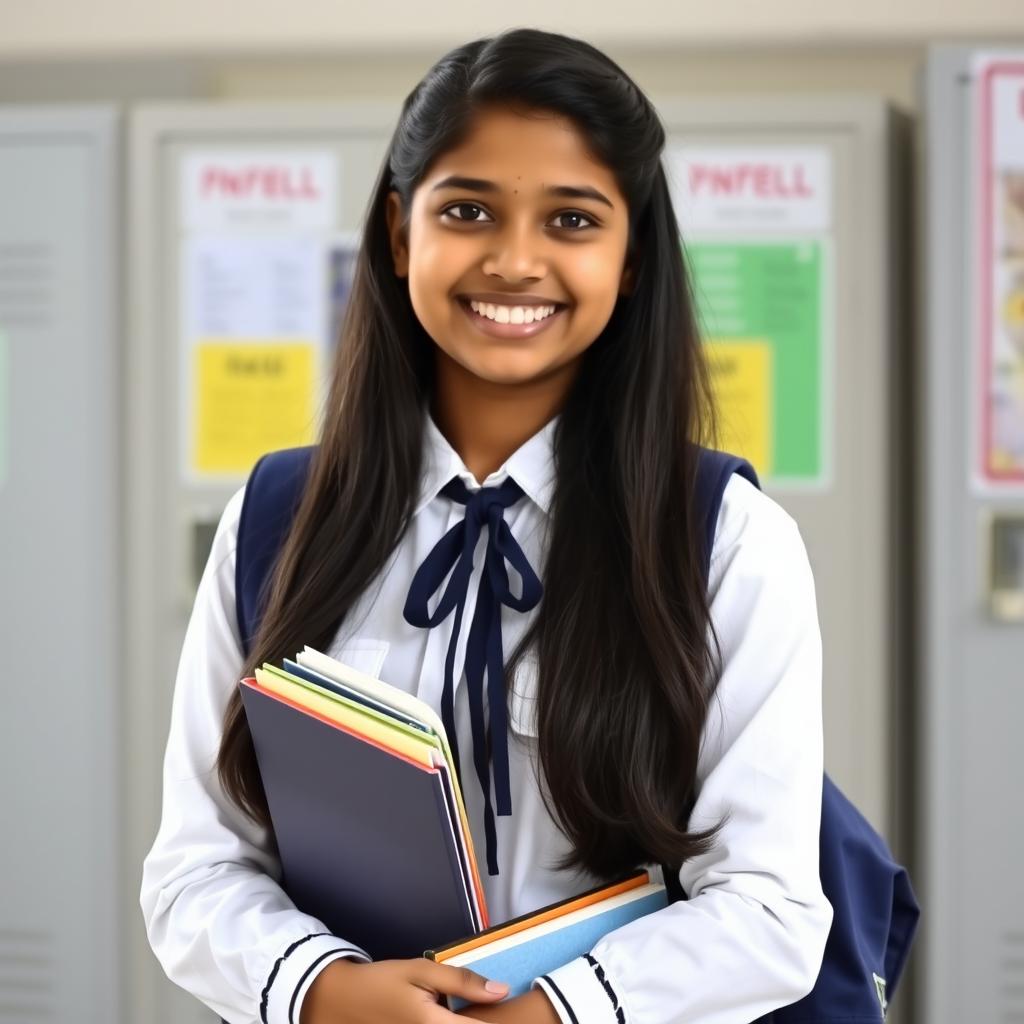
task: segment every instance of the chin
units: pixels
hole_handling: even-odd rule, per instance
[[[478,379],[497,386],[512,387],[528,385],[540,379],[543,375],[539,373],[533,374],[518,372],[495,372],[479,372],[474,374]]]
[[[536,353],[517,352],[513,353],[487,353],[484,358],[480,358],[481,353],[466,353],[470,358],[456,359],[463,371],[478,379],[498,385],[512,385],[526,384],[549,375],[555,370],[549,360],[536,359]]]
[[[551,367],[540,365],[525,366],[520,363],[513,365],[505,363],[500,365],[474,366],[467,367],[470,373],[480,379],[492,384],[510,387],[534,383],[550,375]]]

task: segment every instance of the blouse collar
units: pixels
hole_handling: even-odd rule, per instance
[[[554,434],[558,419],[557,415],[514,451],[500,467],[486,477],[482,484],[478,482],[437,426],[428,410],[425,415],[423,438],[423,467],[419,497],[414,514],[427,505],[454,476],[459,476],[470,490],[500,484],[510,475],[526,494],[545,514],[549,513],[554,490]]]

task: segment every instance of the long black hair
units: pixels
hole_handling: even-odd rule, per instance
[[[605,328],[586,351],[555,428],[556,475],[541,605],[532,626],[508,662],[507,676],[531,644],[538,654],[537,749],[548,809],[573,848],[558,866],[609,877],[643,863],[677,864],[710,848],[716,831],[688,832],[700,740],[720,667],[720,653],[710,623],[699,531],[691,507],[697,444],[713,441],[713,408],[683,249],[662,162],[665,130],[647,97],[617,64],[585,41],[533,29],[519,29],[457,47],[439,60],[406,98],[370,202],[318,448],[303,498],[272,578],[267,607],[244,672],[292,655],[306,643],[327,650],[349,609],[387,562],[409,523],[420,480],[423,414],[432,393],[434,345],[412,309],[407,281],[395,275],[386,219],[387,194],[398,191],[404,211],[435,158],[464,140],[475,111],[494,104],[554,113],[569,118],[613,173],[628,204],[632,291],[619,299]],[[217,771],[226,790],[253,819],[269,827],[268,809],[238,689],[226,709]]]

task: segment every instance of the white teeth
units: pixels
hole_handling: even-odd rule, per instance
[[[512,307],[479,302],[472,299],[469,304],[474,311],[498,323],[527,324],[544,319],[555,312],[555,305],[537,307],[533,306],[516,306]]]

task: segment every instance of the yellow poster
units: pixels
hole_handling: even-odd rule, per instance
[[[761,479],[772,476],[773,429],[774,413],[772,398],[774,392],[772,378],[772,348],[769,342],[760,339],[738,340],[710,341],[707,348],[712,384],[719,415],[720,436],[719,443],[721,449],[745,458],[753,465]]]
[[[270,450],[312,444],[315,439],[316,352],[313,343],[282,340],[271,342],[202,340],[194,346],[194,402],[192,432],[193,465],[199,473],[245,475],[261,455]]]

